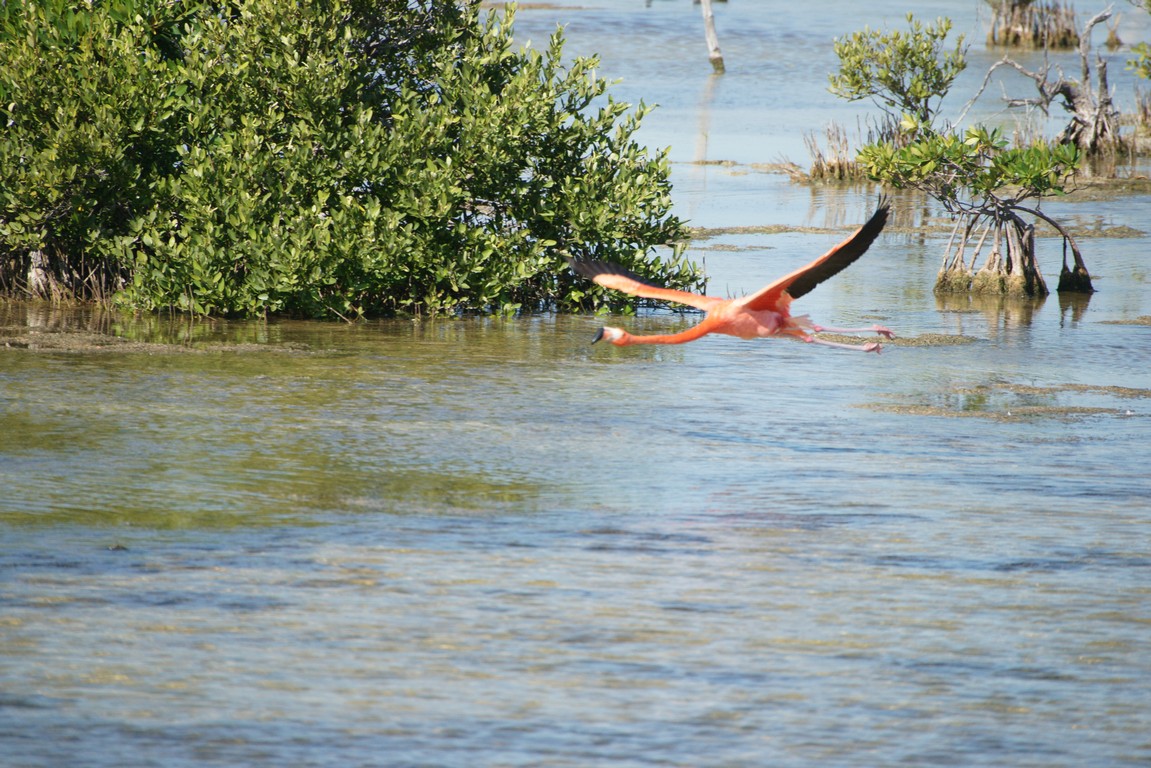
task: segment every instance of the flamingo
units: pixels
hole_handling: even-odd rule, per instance
[[[885,226],[891,206],[881,196],[877,209],[870,219],[845,240],[820,257],[752,294],[734,299],[725,299],[655,286],[615,264],[595,260],[566,257],[574,271],[602,286],[640,297],[675,302],[703,310],[706,314],[701,322],[679,333],[663,335],[633,335],[620,328],[602,327],[591,343],[605,340],[616,346],[639,344],[679,344],[695,340],[712,333],[725,334],[747,339],[782,335],[825,346],[879,353],[882,346],[877,342],[857,345],[834,342],[817,338],[814,334],[826,332],[841,333],[876,333],[888,339],[894,339],[894,332],[877,324],[866,328],[835,328],[816,325],[805,315],[792,317],[789,310],[792,300],[801,297],[854,262],[865,252]]]

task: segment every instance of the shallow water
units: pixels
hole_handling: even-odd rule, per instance
[[[906,339],[876,357],[794,343],[710,337],[685,347],[615,349],[587,344],[601,320],[585,316],[353,324],[180,322],[16,306],[1,308],[0,401],[0,744],[6,765],[578,766],[589,765],[1149,765],[1151,758],[1151,482],[1146,471],[1151,420],[1151,343],[1148,235],[1082,239],[1098,291],[1084,306],[1051,297],[1038,305],[938,302],[930,293],[946,232],[914,227],[920,202],[896,196],[899,219],[863,260],[795,305],[821,323],[886,323]],[[874,190],[808,188],[748,169],[676,165],[676,202],[700,226],[800,224],[805,232],[718,235],[698,243],[717,294],[748,292],[832,245],[870,212]],[[1048,206],[1082,223],[1147,230],[1149,195]],[[680,328],[695,317],[661,312],[617,323],[649,332]],[[93,351],[61,349],[61,331],[82,329]],[[1048,242],[1043,265],[1053,283],[1060,252]],[[785,128],[765,132],[766,147],[786,146]],[[667,54],[646,31],[643,51]]]
[[[645,135],[653,146],[670,146],[672,161],[725,160],[746,163],[772,163],[786,158],[806,167],[810,163],[803,136],[813,132],[825,149],[824,130],[832,121],[843,127],[856,147],[878,109],[869,101],[848,103],[828,92],[828,74],[840,67],[831,42],[863,29],[906,29],[909,9],[925,24],[947,16],[953,23],[949,46],[962,34],[969,45],[966,69],[959,75],[938,112],[943,121],[955,121],[979,89],[987,71],[1006,51],[985,46],[990,10],[987,3],[922,0],[911,4],[881,0],[863,4],[829,0],[808,7],[752,0],[714,3],[717,32],[727,71],[722,77],[712,77],[698,5],[680,0],[559,0],[546,3],[524,3],[516,17],[517,37],[541,50],[558,25],[563,25],[569,56],[599,54],[603,76],[618,81],[612,92],[619,100],[659,106],[644,122]],[[1109,23],[1097,24],[1092,38],[1105,60],[1115,103],[1126,113],[1134,110],[1136,88],[1148,89],[1126,66],[1132,44],[1151,39],[1151,15],[1117,2],[1110,21],[1124,45],[1112,52],[1103,47]],[[1067,113],[1056,103],[1045,121],[1036,109],[1030,115],[1006,108],[1006,98],[1032,98],[1037,94],[1033,81],[1002,69],[966,116],[1011,130],[1032,120],[1046,135],[1055,135],[1067,122]],[[1079,79],[1081,66],[1078,52],[1055,52],[1048,58],[1053,76],[1061,70],[1069,80]],[[1011,56],[1033,72],[1045,65],[1042,54],[1014,51]],[[1079,25],[1109,5],[1076,3]]]

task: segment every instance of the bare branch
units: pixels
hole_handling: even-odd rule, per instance
[[[1038,100],[1007,100],[1009,106],[1032,106],[1039,105],[1046,115],[1048,106],[1056,94],[1049,94],[1045,87],[1050,66],[1047,62],[1038,72],[1032,72],[1008,56],[1005,56],[989,68],[979,89],[963,108],[956,122],[960,123],[975,103],[982,95],[989,84],[995,72],[1002,67],[1010,67],[1022,75],[1034,81],[1042,97]],[[1063,83],[1062,75],[1058,82]]]
[[[1091,36],[1093,27],[1109,19],[1112,13],[1113,6],[1108,6],[1109,7],[1098,13],[1087,22],[1084,27],[1084,31],[1080,38],[1080,43],[1079,50],[1081,59],[1082,73],[1082,81],[1085,85],[1090,79],[1089,54],[1091,49]]]
[[[1075,240],[1070,231],[1059,223],[1036,208],[1032,208],[1016,205],[1016,209],[1030,214],[1044,221],[1056,229],[1059,233],[1070,246],[1076,265],[1085,268],[1085,264],[1082,258],[1081,253]]]

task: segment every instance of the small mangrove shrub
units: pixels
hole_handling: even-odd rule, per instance
[[[1133,71],[1139,77],[1145,79],[1151,79],[1151,44],[1145,43],[1139,43],[1131,47],[1131,52],[1137,56],[1127,62],[1127,68]]]
[[[872,144],[861,149],[859,160],[871,177],[897,188],[912,188],[926,192],[957,218],[936,285],[936,293],[1002,294],[1023,297],[1042,297],[1049,292],[1035,256],[1034,226],[1022,216],[1040,219],[1054,227],[1064,238],[1064,256],[1059,291],[1091,292],[1090,277],[1071,232],[1028,201],[1051,195],[1061,195],[1080,163],[1080,152],[1074,144],[1037,144],[1025,147],[1010,147],[999,131],[976,126],[959,133],[939,133],[920,127],[916,141],[899,149],[889,143]],[[985,244],[989,246],[984,264],[977,272],[975,266]],[[1068,248],[1073,258],[1073,267],[1067,264]]]
[[[872,99],[885,114],[869,131],[872,141],[883,140],[899,145],[912,138],[903,133],[903,125],[930,124],[953,81],[966,68],[966,48],[960,35],[952,49],[947,43],[952,21],[942,17],[933,24],[925,25],[908,13],[909,30],[880,31],[868,28],[834,41],[834,50],[840,61],[840,68],[829,75],[829,92],[849,101]],[[825,152],[814,133],[806,134],[804,141],[812,161],[810,172],[803,178],[821,181],[865,180],[866,174],[857,162],[844,130],[835,123],[826,128],[827,148]],[[903,113],[914,117],[910,124],[899,120]]]
[[[910,32],[882,34],[864,30],[836,47],[841,69],[831,77],[832,91],[851,100],[871,95],[883,109],[887,123],[898,121],[898,128],[861,148],[857,159],[869,178],[894,187],[920,190],[939,202],[957,221],[935,288],[938,293],[960,292],[991,293],[1039,297],[1049,293],[1035,257],[1034,226],[1024,216],[1049,222],[1064,238],[1064,262],[1058,290],[1091,292],[1090,276],[1070,232],[1028,201],[1063,192],[1065,184],[1080,166],[1080,148],[1076,143],[1050,144],[1039,142],[1011,149],[998,131],[975,125],[962,132],[936,126],[937,106],[966,62],[961,38],[953,50],[945,41],[952,24],[945,18],[926,28],[909,15]],[[976,273],[974,262],[987,241],[991,247],[983,267]],[[977,237],[970,263],[966,257],[973,237]],[[1074,259],[1074,267],[1067,266],[1068,248]]]
[[[851,102],[870,98],[886,112],[911,115],[918,124],[930,124],[938,110],[940,102],[956,78],[966,67],[966,48],[962,34],[951,47],[946,40],[952,26],[950,19],[940,18],[933,24],[924,24],[908,13],[907,18],[910,29],[884,32],[867,28],[834,42],[834,51],[840,62],[839,70],[829,75],[830,92]]]
[[[1140,43],[1131,47],[1131,52],[1137,56],[1127,62],[1127,68],[1143,79],[1151,79],[1151,44],[1145,43]],[[1137,129],[1143,135],[1151,135],[1151,95],[1137,87],[1135,117]]]

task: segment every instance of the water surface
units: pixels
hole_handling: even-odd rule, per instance
[[[1053,204],[1050,210],[1101,230],[1082,243],[1099,292],[1084,303],[1051,298],[1034,305],[935,300],[930,291],[947,232],[922,224],[921,201],[896,196],[897,221],[860,262],[795,305],[824,324],[886,323],[909,341],[870,356],[789,342],[707,338],[685,347],[616,349],[587,344],[602,319],[567,316],[351,324],[193,322],[14,306],[0,310],[0,748],[11,766],[265,766],[906,765],[1023,766],[1148,765],[1151,755],[1151,480],[1146,472],[1151,390],[1151,303],[1147,269],[1151,196]],[[778,175],[676,164],[676,204],[699,226],[802,225],[784,234],[721,234],[697,244],[717,294],[748,292],[828,248],[871,211],[875,190],[796,187]],[[654,91],[682,53],[657,38],[675,3],[634,9],[636,51],[609,44],[616,66],[645,71]],[[788,75],[765,70],[746,107],[762,118],[765,157],[794,138],[790,124],[770,129]],[[588,2],[572,17],[611,43],[623,5]],[[670,332],[697,318],[665,312],[613,321],[642,332]],[[809,21],[732,2],[786,41]],[[59,343],[61,331],[83,330],[92,350],[72,352]],[[1043,243],[1043,268],[1055,283],[1058,243]],[[800,42],[840,30],[822,16]],[[1136,237],[1108,236],[1118,226],[1140,230]]]

